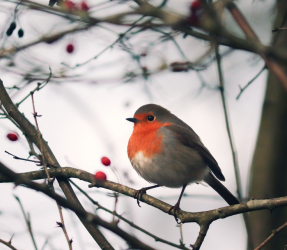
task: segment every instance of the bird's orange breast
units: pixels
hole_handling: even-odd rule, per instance
[[[161,152],[163,134],[159,133],[159,129],[163,126],[167,126],[171,124],[167,123],[163,123],[155,121],[153,122],[141,122],[137,124],[134,125],[134,129],[132,134],[129,140],[128,147],[128,155],[131,161],[134,158],[137,153],[142,152],[144,157],[146,157],[150,158],[155,154],[157,154]]]

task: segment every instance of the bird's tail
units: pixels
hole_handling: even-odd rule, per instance
[[[213,188],[229,205],[232,205],[238,204],[240,203],[238,199],[218,180],[214,177],[212,173],[207,174],[203,180]]]

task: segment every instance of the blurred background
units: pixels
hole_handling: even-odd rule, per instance
[[[167,27],[157,27],[150,29],[101,22],[88,29],[71,32],[84,26],[78,19],[89,16],[101,18],[133,10],[137,5],[132,1],[85,1],[86,9],[82,1],[75,1],[71,11],[79,10],[76,16],[54,12],[47,8],[33,8],[29,1],[10,1],[0,1],[0,76],[14,103],[20,102],[19,109],[34,124],[31,96],[22,101],[36,87],[38,82],[45,82],[52,75],[47,84],[34,94],[36,112],[42,116],[38,118],[40,130],[61,165],[78,168],[93,173],[100,171],[106,172],[107,179],[137,189],[150,185],[133,170],[127,155],[127,144],[134,125],[125,120],[144,104],[155,103],[165,107],[193,128],[218,162],[226,179],[224,185],[235,195],[237,191],[232,157],[220,92],[217,65],[211,43],[189,36]],[[240,90],[261,71],[265,64],[259,56],[252,53],[233,49],[226,46],[219,46],[221,56],[228,116],[237,155],[244,199],[250,197],[249,185],[251,165],[259,128],[268,70],[264,70],[237,100]],[[63,233],[55,222],[60,220],[55,202],[41,194],[25,188],[1,183],[0,188],[0,238],[8,241],[14,233],[12,244],[18,249],[33,249],[21,209],[14,195],[18,196],[30,218],[38,249],[68,249]],[[180,239],[180,230],[173,217],[143,203],[138,207],[134,199],[120,195],[117,205],[117,212],[149,232],[178,244]],[[232,249],[237,250],[246,249],[247,237],[242,215],[237,215],[212,223],[201,249]],[[34,171],[41,168],[30,162],[17,161],[3,151],[25,158],[29,157],[29,146],[23,134],[7,119],[0,119],[0,160],[16,172]],[[271,39],[273,23],[277,13],[274,0],[236,1],[236,3],[264,45],[268,45]],[[181,204],[181,209],[192,212],[214,209],[227,205],[212,188],[194,184],[188,186]],[[63,209],[66,227],[74,249],[100,249],[73,213]],[[106,189],[88,188],[88,183],[73,180],[101,205],[113,210],[115,200]],[[157,188],[147,193],[172,205],[177,201],[181,189]],[[164,1],[164,9],[185,16],[189,16],[191,1],[186,0]],[[175,249],[172,247],[156,242],[150,237],[120,221],[119,226],[157,249]],[[199,231],[198,224],[189,223],[182,225],[183,241],[187,246],[195,242]],[[80,193],[76,191],[81,202],[88,211],[96,213],[109,222],[113,216],[98,209]],[[243,37],[243,33],[226,10],[222,21],[233,34]],[[126,249],[127,245],[122,239],[105,229],[101,229],[115,249]],[[102,156],[109,157],[118,174],[119,180],[112,169],[101,164]],[[62,32],[68,33],[57,40],[49,41],[44,38]],[[7,138],[8,133],[17,133],[19,138],[16,142]],[[9,37],[7,31],[13,21],[17,26]],[[8,48],[23,48],[15,53],[7,53]],[[48,6],[47,0],[37,0],[36,3]],[[69,5],[60,7],[56,5],[52,8],[69,10]],[[138,20],[139,16],[125,18],[130,22]],[[185,66],[187,61],[196,63],[193,68]],[[162,1],[149,1],[157,7]],[[19,37],[20,28],[25,35]],[[55,183],[57,193],[62,192]],[[174,65],[181,63],[177,71]],[[0,249],[7,249],[5,245],[0,245]]]

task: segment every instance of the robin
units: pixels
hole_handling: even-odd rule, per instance
[[[173,188],[182,188],[178,201],[169,211],[170,214],[173,209],[173,214],[176,219],[176,214],[180,209],[180,202],[185,189],[188,184],[204,181],[216,191],[230,205],[239,204],[238,199],[230,193],[228,189],[222,185],[220,181],[226,181],[218,164],[207,148],[203,144],[197,134],[185,123],[166,109],[158,105],[152,104],[148,104],[139,108],[135,113],[133,118],[125,119],[134,123],[134,128],[128,144],[128,156],[133,167],[139,175],[149,182],[157,185],[138,190],[135,196],[139,206],[139,200],[142,194],[150,189],[162,186]]]

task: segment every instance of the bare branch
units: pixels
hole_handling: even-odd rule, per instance
[[[17,174],[8,168],[0,162],[0,173],[12,180],[16,185],[23,184],[28,187],[35,190],[39,191],[45,194],[56,201],[62,206],[67,208],[73,211],[77,214],[79,218],[95,225],[99,225],[113,232],[121,237],[131,244],[132,247],[147,250],[153,250],[155,249],[143,243],[133,236],[127,233],[123,230],[118,227],[116,223],[109,223],[94,215],[85,211],[78,206],[66,199],[57,194],[50,189],[48,187],[46,184],[39,184]]]
[[[285,223],[275,230],[273,230],[271,235],[263,242],[254,250],[259,250],[263,248],[272,238],[282,230],[286,228],[287,226],[287,222]]]
[[[22,113],[19,112],[19,111],[10,98],[4,86],[2,81],[0,79],[0,100],[6,111],[21,128],[24,133],[32,143],[33,142],[39,149],[42,142],[43,148],[42,154],[46,156],[45,157],[48,163],[59,168],[60,166],[52,151],[45,140],[41,137],[40,139],[38,136],[37,130]],[[112,249],[114,248],[111,245],[103,235],[98,228],[91,224],[86,220],[82,220],[79,218],[94,239],[98,243],[101,248]],[[67,179],[63,178],[57,179],[60,186],[68,200],[74,204],[79,209],[84,211],[84,209],[79,201]]]
[[[31,223],[29,213],[27,217],[27,215],[19,198],[19,197],[14,195],[15,200],[16,199],[20,206],[22,212],[24,216],[24,217],[28,230],[33,243],[35,250],[38,250],[35,240],[34,235],[32,231]]]
[[[126,219],[126,218],[119,214],[114,211],[112,211],[101,205],[96,201],[93,199],[82,189],[75,183],[71,180],[69,180],[72,184],[73,185],[90,200],[94,205],[98,206],[98,209],[101,209],[115,216],[128,224],[132,227],[137,229],[142,232],[148,235],[154,239],[155,241],[164,243],[171,246],[181,249],[187,250],[190,248],[187,248],[183,245],[177,245],[171,242],[165,240],[156,236],[157,235],[152,234],[144,229],[138,226],[132,222]]]
[[[9,242],[3,241],[5,240],[0,239],[0,242],[8,247],[13,250],[18,250],[16,248],[12,246],[11,241],[11,239]]]

